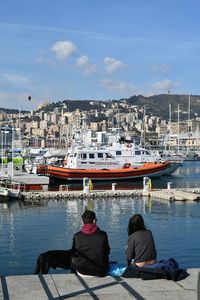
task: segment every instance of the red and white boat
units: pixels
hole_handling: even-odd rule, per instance
[[[37,173],[42,175],[46,175],[55,178],[73,181],[74,180],[81,180],[86,177],[92,180],[119,180],[139,178],[148,177],[159,177],[166,174],[171,166],[171,162],[158,162],[150,163],[150,162],[133,166],[129,163],[126,163],[121,167],[119,163],[107,150],[83,149],[77,149],[71,152],[68,158],[65,166],[38,166]]]

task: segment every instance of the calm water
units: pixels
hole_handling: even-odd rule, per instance
[[[176,258],[181,267],[200,267],[200,236],[199,232],[200,214],[200,202],[172,203],[145,200],[140,198],[116,199],[109,200],[103,199],[93,201],[94,209],[97,212],[98,224],[102,229],[107,231],[111,248],[110,259],[123,263],[125,263],[124,247],[127,239],[127,224],[131,215],[135,213],[141,213],[145,220],[147,226],[152,230],[155,240],[159,259],[172,257]],[[17,202],[13,202],[8,205],[0,202],[0,275],[29,274],[33,272],[36,258],[39,253],[53,249],[66,249],[71,247],[72,238],[74,233],[79,230],[82,224],[80,217],[85,208],[86,202],[82,200],[76,201],[56,202],[52,201],[40,206],[26,206]],[[200,183],[200,162],[183,163],[184,164],[174,176],[168,177],[161,180],[153,180],[153,187],[166,187],[168,181],[173,181],[172,187],[199,187]],[[125,185],[132,187],[141,185],[140,182],[132,183],[130,182]],[[123,182],[118,185],[124,185]]]

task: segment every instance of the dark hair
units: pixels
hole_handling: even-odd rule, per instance
[[[94,212],[89,210],[86,210],[82,215],[82,219],[84,224],[93,223],[94,219],[96,219],[96,216]]]
[[[146,229],[142,215],[138,214],[133,215],[129,220],[128,229],[128,235],[130,235],[135,232],[139,230],[146,230]]]

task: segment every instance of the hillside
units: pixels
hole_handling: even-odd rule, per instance
[[[119,103],[124,100],[133,105],[137,105],[140,109],[146,107],[146,115],[154,115],[167,120],[169,119],[169,108],[171,104],[171,121],[177,121],[178,117],[178,104],[179,106],[179,116],[180,120],[184,120],[188,119],[189,96],[187,95],[160,94],[147,97],[141,95],[137,96],[132,96],[129,98],[124,98],[120,100],[96,101],[98,100],[65,100],[57,102],[53,102],[46,106],[36,111],[38,112],[41,110],[48,112],[49,111],[53,111],[55,107],[64,107],[66,110],[71,112],[79,108],[81,111],[85,110],[87,111],[97,109],[99,112],[106,109],[111,108],[113,103]],[[200,117],[200,96],[196,95],[190,95],[190,118]],[[15,113],[19,110],[13,109],[8,109],[0,108],[0,111],[8,113]],[[122,107],[120,109],[121,112],[126,112],[126,108]]]
[[[179,116],[181,120],[189,119],[188,118],[189,96],[187,95],[177,95],[165,94],[161,94],[159,95],[155,95],[150,97],[138,96],[133,96],[127,99],[128,103],[131,103],[140,106],[146,106],[146,114],[150,114],[158,116],[164,119],[169,119],[169,107],[171,104],[171,113],[172,121],[177,121],[178,115],[178,103],[179,105]],[[200,116],[200,96],[195,95],[191,95],[190,98],[190,117],[193,118],[195,117]]]

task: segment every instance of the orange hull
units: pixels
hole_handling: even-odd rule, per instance
[[[70,180],[82,180],[85,176],[93,180],[97,180],[128,179],[146,177],[144,176],[151,177],[159,177],[163,175],[170,166],[170,162],[164,162],[162,163],[145,163],[143,166],[134,168],[107,169],[102,169],[98,170],[92,169],[75,169],[62,167],[52,166],[40,166],[37,171],[38,174],[47,175],[54,178]]]

